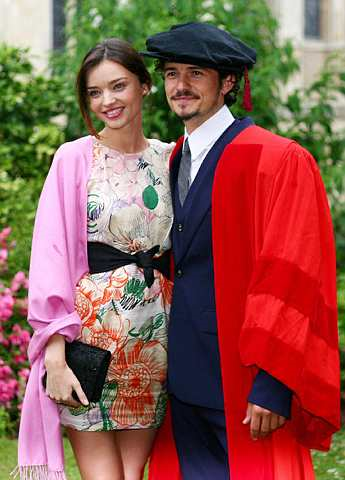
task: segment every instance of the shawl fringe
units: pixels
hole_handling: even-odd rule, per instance
[[[18,466],[11,472],[10,476],[14,479],[18,478],[18,480],[68,480],[64,472],[65,471],[49,471],[48,466],[46,465],[32,465],[30,466]]]

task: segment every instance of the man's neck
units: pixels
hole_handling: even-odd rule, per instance
[[[197,115],[189,120],[184,121],[185,128],[188,134],[189,135],[198,128],[204,123],[206,122],[216,114],[224,105],[225,104],[220,104],[222,105],[219,105],[213,110],[206,115],[205,116]]]

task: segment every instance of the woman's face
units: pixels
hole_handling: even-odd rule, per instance
[[[109,129],[134,128],[141,128],[141,112],[143,96],[148,93],[148,89],[147,85],[142,85],[137,76],[118,63],[110,60],[103,60],[100,64],[91,69],[87,77],[87,92],[90,109]]]

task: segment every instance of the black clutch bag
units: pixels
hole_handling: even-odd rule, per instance
[[[65,342],[65,352],[66,362],[78,379],[85,394],[89,402],[96,402],[100,400],[107,373],[111,358],[111,352],[98,347],[93,346],[77,341],[70,342]],[[46,372],[42,379],[43,386],[46,388],[46,378],[47,374]],[[75,391],[73,391],[72,395],[75,400],[80,401]]]

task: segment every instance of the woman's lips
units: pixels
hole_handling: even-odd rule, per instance
[[[117,108],[111,109],[104,112],[103,113],[103,114],[107,119],[112,120],[117,119],[122,113],[124,109],[124,107],[119,107]]]

